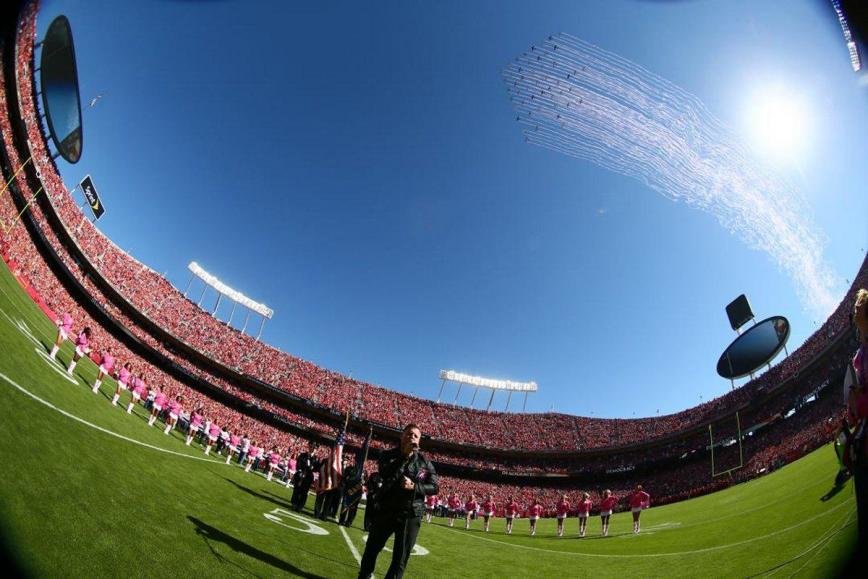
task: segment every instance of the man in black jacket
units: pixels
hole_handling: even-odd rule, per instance
[[[439,490],[438,479],[432,464],[419,450],[422,429],[412,423],[403,429],[400,446],[383,453],[378,462],[382,483],[375,499],[372,524],[360,568],[359,579],[368,579],[374,571],[377,557],[390,536],[395,535],[392,560],[385,579],[398,579],[402,577],[419,531],[424,510],[425,495],[437,494]]]
[[[314,454],[316,447],[312,441],[309,445],[309,451],[300,454],[297,459],[296,468],[296,472],[293,479],[293,491],[291,499],[291,503],[296,511],[300,511],[304,508],[307,498],[309,490],[312,484],[314,471],[318,468],[318,464]]]

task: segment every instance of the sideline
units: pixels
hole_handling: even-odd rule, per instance
[[[195,456],[166,449],[128,437],[87,421],[60,408],[29,391],[1,372],[0,377],[9,384],[24,394],[48,407],[73,420],[107,434],[137,445],[161,452],[189,459],[206,462],[214,464],[226,464],[221,460],[214,460],[210,458]]]
[[[361,557],[357,549],[351,540],[348,534],[343,526],[338,525],[338,527],[345,540],[347,545],[356,561],[359,565],[361,562]]]

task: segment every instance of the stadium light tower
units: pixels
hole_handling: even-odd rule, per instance
[[[238,303],[247,308],[247,315],[241,332],[245,333],[251,312],[261,315],[261,324],[255,340],[259,340],[265,324],[266,320],[271,319],[274,313],[272,309],[261,303],[254,301],[238,291],[233,289],[205,270],[194,261],[188,265],[191,276],[184,293],[185,298],[194,278],[198,278],[205,284],[197,304],[199,307],[209,287],[216,291],[218,295],[216,303],[210,314],[215,315],[223,297],[227,297],[233,301],[233,306],[228,323],[230,324]]]
[[[451,370],[441,370],[438,377],[442,380],[437,402],[439,402],[447,381],[458,385],[453,403],[457,402],[462,386],[466,385],[475,389],[471,403],[472,408],[479,388],[491,390],[491,394],[485,411],[490,410],[496,391],[507,391],[508,395],[505,410],[508,410],[512,392],[525,392],[523,412],[526,408],[528,393],[538,391],[537,382],[519,382],[481,377],[461,373]]]

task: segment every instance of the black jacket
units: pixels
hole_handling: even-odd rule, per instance
[[[408,458],[401,455],[399,447],[382,453],[379,459],[379,473],[382,478],[382,486],[376,494],[376,508],[379,513],[388,514],[392,516],[412,516],[421,517],[424,511],[424,500],[427,495],[437,494],[439,490],[438,478],[432,464],[422,452],[416,452]],[[407,490],[403,488],[403,479],[405,475],[415,482],[415,490]]]

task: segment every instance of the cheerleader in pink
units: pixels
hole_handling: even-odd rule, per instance
[[[74,369],[79,360],[90,352],[89,342],[91,334],[91,331],[89,327],[85,327],[78,335],[75,340],[75,353],[67,369],[67,374],[72,375]]]
[[[535,537],[536,529],[536,525],[543,512],[543,508],[539,501],[540,500],[535,500],[528,512],[529,519],[530,523],[530,535]]]
[[[426,514],[425,519],[427,523],[431,523],[435,507],[437,503],[437,495],[427,495],[425,498],[425,508]]]
[[[168,397],[161,390],[159,386],[155,386],[151,388],[156,392],[151,409],[151,414],[148,423],[149,426],[153,426],[159,415],[163,410],[168,400]]]
[[[476,517],[476,514],[479,507],[478,503],[475,499],[475,495],[471,494],[468,501],[465,504],[465,530],[469,530],[470,524],[471,519]]]
[[[484,532],[489,532],[490,520],[494,515],[496,510],[496,506],[491,495],[487,495],[486,499],[482,505],[482,509],[484,520]]]
[[[175,426],[179,417],[182,412],[182,398],[179,394],[176,398],[168,403],[168,417],[166,421],[166,426],[164,430],[164,434],[168,435],[173,427]]]
[[[92,392],[96,394],[98,391],[103,378],[107,375],[111,375],[114,369],[115,359],[112,353],[112,349],[110,347],[102,353],[98,373],[98,375],[92,388]]]
[[[127,413],[131,415],[134,405],[137,403],[144,397],[147,390],[147,385],[145,379],[145,375],[142,371],[138,377],[133,378],[131,394],[131,399],[127,407]],[[116,393],[116,397],[119,397],[119,389]]]
[[[637,535],[640,531],[640,516],[643,509],[649,508],[650,504],[650,495],[644,491],[642,485],[637,485],[636,489],[631,494],[629,498],[633,520],[633,532]]]
[[[201,407],[193,411],[190,418],[190,422],[185,443],[189,447],[202,425],[204,418],[201,412]]]
[[[57,353],[63,342],[68,339],[72,332],[72,327],[73,321],[71,316],[69,313],[65,313],[54,322],[58,328],[58,334],[55,342],[51,350],[50,355],[51,359],[55,359]]]
[[[447,505],[448,507],[448,518],[449,526],[453,527],[455,518],[457,513],[461,506],[461,502],[457,495],[458,494],[453,493],[448,499]]]
[[[589,494],[585,491],[582,495],[582,500],[578,503],[579,531],[580,537],[585,537],[587,522],[592,505]]]
[[[608,535],[610,517],[614,508],[618,504],[618,499],[612,495],[611,490],[605,490],[600,506],[600,513],[602,525],[602,533],[604,537]]]
[[[563,537],[564,527],[564,522],[568,514],[571,507],[570,503],[566,494],[565,493],[556,505],[557,529],[557,533],[558,537]]]
[[[212,447],[215,443],[220,435],[221,428],[214,422],[212,420],[208,427],[207,434],[208,439],[205,451],[205,455],[209,455]]]
[[[237,454],[239,445],[242,439],[236,434],[232,433],[229,438],[228,451],[226,462],[227,466],[229,464],[233,454]],[[287,488],[289,485],[287,482]]]
[[[253,441],[250,446],[247,458],[247,464],[244,472],[250,472],[252,465],[256,459],[258,459],[259,455],[263,450],[256,445],[255,441]]]
[[[126,362],[117,373],[117,384],[115,393],[112,399],[112,404],[116,406],[120,397],[120,392],[129,388],[131,379],[133,378],[132,371],[132,367],[130,363]]]
[[[268,459],[268,472],[265,480],[271,481],[273,476],[274,471],[277,467],[280,461],[281,457],[276,446],[275,446],[269,454]]]
[[[519,511],[519,504],[510,496],[505,506],[506,534],[510,535],[512,533],[513,521],[518,515]]]

